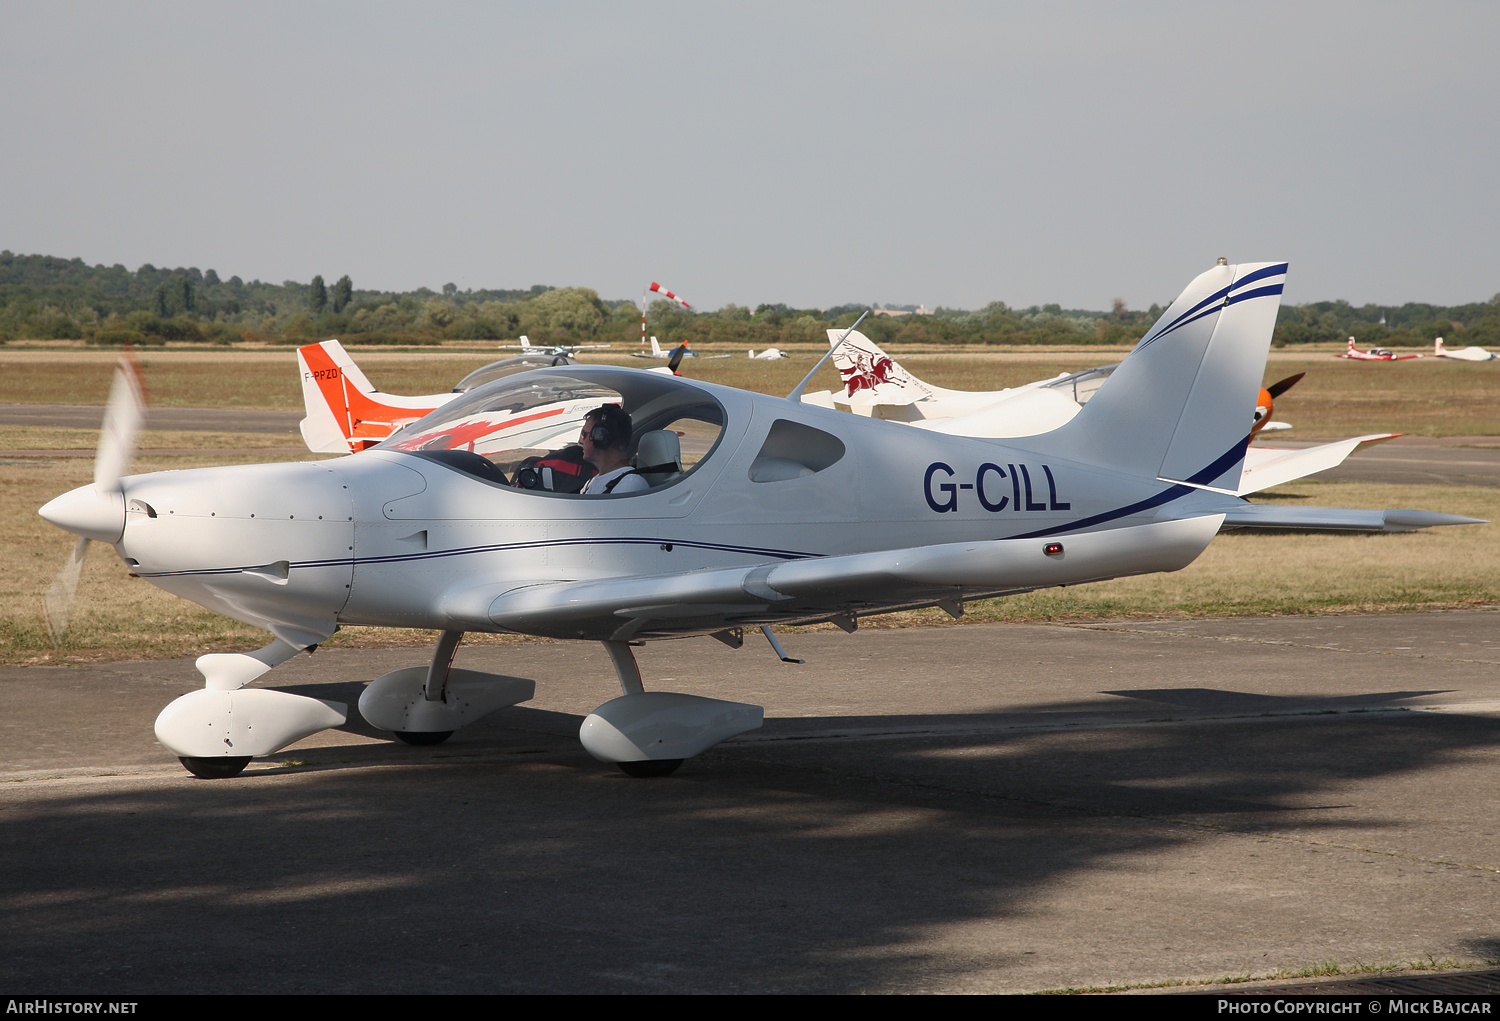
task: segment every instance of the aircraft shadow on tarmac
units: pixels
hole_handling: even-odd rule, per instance
[[[1314,707],[1331,711],[1347,711],[1363,707],[1386,706],[1402,700],[1447,692],[1440,690],[1401,691],[1370,693],[1345,696],[1320,696],[1294,697],[1205,688],[1171,688],[1106,691],[1102,694],[1149,701],[1214,713],[1249,714],[1303,712]]]
[[[127,991],[825,991],[963,987],[969,977],[1047,984],[1034,969],[1054,939],[1088,942],[1091,968],[1113,973],[1197,974],[1199,966],[1115,943],[1108,926],[1151,914],[1163,888],[1202,896],[1203,926],[1245,910],[1245,848],[1218,846],[1233,862],[1181,885],[1174,853],[1225,831],[1354,834],[1400,825],[1412,805],[1383,800],[1389,784],[1500,749],[1500,718],[1388,712],[1068,727],[1070,712],[1107,713],[1118,695],[1216,712],[1296,711],[1299,701],[1210,689],[1137,690],[1070,707],[1052,731],[1011,725],[1027,713],[769,720],[763,740],[727,742],[663,780],[630,780],[577,746],[578,716],[515,706],[431,749],[352,744],[293,752],[312,768],[222,780],[13,786],[0,836],[0,903],[10,920],[0,934],[0,978],[14,988]],[[1310,918],[1352,881],[1333,850],[1275,842],[1294,864],[1274,880],[1307,900]],[[1122,914],[1092,916],[1101,928],[1075,930],[1038,896],[1078,879],[1106,890]],[[1311,962],[1330,950],[1294,928],[1265,938]],[[1345,699],[1350,710],[1426,692],[1390,692]],[[359,684],[286,689],[354,700]],[[1480,933],[1469,941],[1494,953],[1500,938]],[[943,944],[953,925],[969,935]]]

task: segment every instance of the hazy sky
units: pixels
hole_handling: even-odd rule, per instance
[[[857,300],[976,307],[992,300],[1102,308],[1118,295],[1135,307],[1167,301],[1215,258],[1292,260],[1287,299],[1459,303],[1500,292],[1500,6],[1492,2],[1354,3],[683,3],[5,3],[0,13],[0,248],[126,264],[186,265],[275,281],[350,274],[359,288],[581,286],[611,298],[634,297],[654,278],[703,308],[771,302],[823,307]]]

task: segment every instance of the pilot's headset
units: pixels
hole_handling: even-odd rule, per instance
[[[631,435],[631,422],[619,404],[608,404],[596,409],[588,414],[596,421],[589,431],[589,439],[595,448],[604,450],[628,443]]]

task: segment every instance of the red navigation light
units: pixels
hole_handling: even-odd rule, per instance
[[[1052,542],[1045,545],[1043,551],[1046,556],[1059,556],[1063,554],[1064,548],[1062,544],[1057,542]]]

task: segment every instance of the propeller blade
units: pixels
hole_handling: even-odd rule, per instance
[[[68,560],[49,585],[42,598],[42,608],[44,623],[54,645],[58,643],[67,628],[89,542],[88,538],[79,538],[75,544]]]
[[[1304,377],[1306,373],[1304,372],[1286,378],[1267,387],[1267,391],[1271,396],[1273,400],[1279,397],[1293,386]]]
[[[94,482],[99,491],[120,491],[120,479],[125,473],[134,454],[137,435],[145,420],[145,399],[144,386],[140,371],[129,351],[125,351],[117,364],[105,413],[96,455]]]

